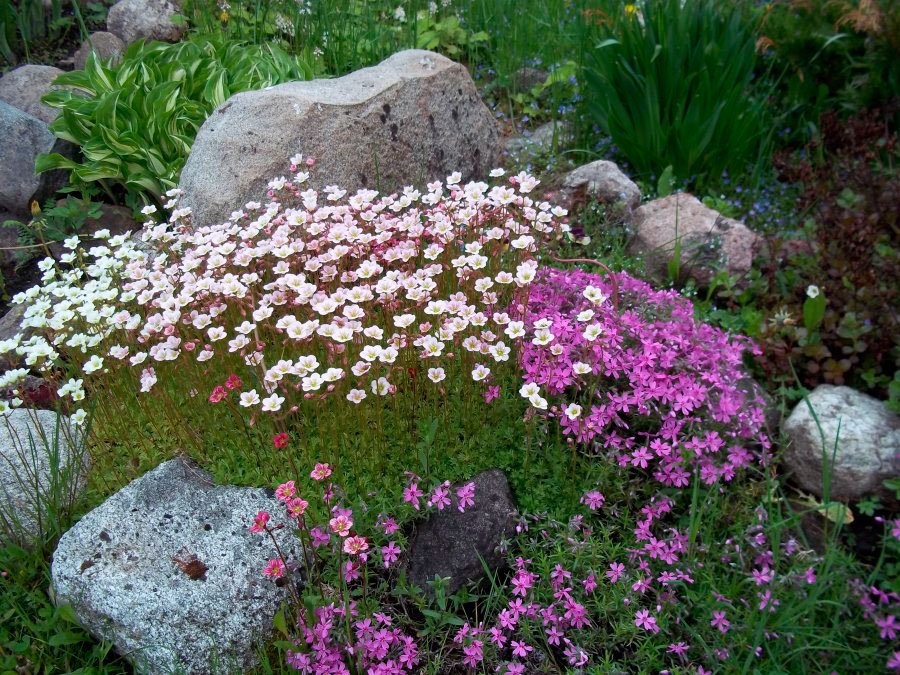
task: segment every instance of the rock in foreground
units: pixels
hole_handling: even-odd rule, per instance
[[[276,499],[260,489],[213,485],[209,474],[188,460],[179,458],[168,461],[128,485],[85,516],[61,538],[52,562],[52,581],[58,602],[71,604],[79,620],[96,635],[111,641],[142,673],[173,673],[246,672],[253,665],[257,643],[271,636],[273,617],[289,591],[261,575],[273,547],[267,536],[249,533],[249,525],[258,511],[283,512]],[[299,542],[287,528],[278,534],[289,560],[301,560]]]
[[[831,462],[834,451],[834,461],[830,476],[830,500],[855,501],[867,495],[881,495],[888,499],[892,497],[883,485],[884,480],[900,476],[900,417],[890,412],[881,401],[846,386],[820,385],[808,396],[809,406],[805,400],[798,403],[784,425],[784,430],[791,442],[784,455],[784,462],[801,489],[823,498],[823,461]],[[822,434],[808,407],[812,406],[821,428]]]
[[[201,127],[181,175],[180,187],[185,191],[184,205],[192,207],[196,226],[221,222],[250,200],[259,200],[271,178],[289,175],[289,159],[298,153],[316,160],[308,185],[318,189],[332,183],[353,192],[362,187],[390,192],[412,183],[423,187],[427,180],[440,179],[458,169],[465,180],[486,174],[493,166],[498,154],[498,131],[493,118],[479,97],[466,68],[438,54],[421,50],[409,50],[397,53],[376,66],[360,70],[340,78],[292,82],[260,90],[238,93],[217,108]]]
[[[407,572],[409,581],[430,593],[432,589],[426,584],[437,576],[450,578],[447,594],[453,594],[469,581],[481,578],[484,574],[482,559],[491,570],[503,565],[503,553],[499,549],[501,542],[514,536],[517,513],[506,477],[502,471],[495,469],[481,473],[472,480],[476,486],[473,506],[461,513],[453,506],[434,512],[429,519],[418,527],[410,545]]]

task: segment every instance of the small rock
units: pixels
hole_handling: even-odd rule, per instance
[[[263,567],[275,555],[269,537],[249,532],[249,525],[260,510],[270,511],[273,526],[285,508],[262,489],[214,485],[209,474],[189,460],[178,458],[165,462],[119,491],[86,515],[61,538],[52,560],[51,575],[57,603],[70,603],[79,621],[95,635],[109,640],[142,673],[188,672],[195,675],[214,672],[215,665],[230,664],[219,672],[248,672],[254,665],[257,645],[272,636],[274,615],[288,595],[288,588],[262,576]],[[300,541],[288,527],[276,534],[290,563],[303,559]]]
[[[29,374],[13,386],[8,387],[4,390],[0,390],[0,399],[9,401],[17,397],[23,401],[23,406],[30,409],[35,409],[55,411],[59,398],[56,393],[56,388],[46,379],[34,376]]]
[[[499,547],[502,540],[511,538],[515,535],[516,510],[506,477],[502,471],[496,469],[480,473],[472,480],[476,485],[473,505],[461,513],[453,506],[434,512],[428,520],[417,528],[410,545],[407,566],[408,579],[427,593],[432,593],[426,582],[433,580],[436,574],[451,578],[447,593],[453,594],[469,581],[480,579],[484,574],[481,558],[492,569],[502,566],[504,559]]]
[[[535,155],[551,151],[554,146],[554,142],[559,145],[563,145],[571,140],[572,134],[572,124],[565,121],[552,121],[543,124],[532,131],[508,140],[504,149],[507,155],[516,156],[524,153]]]
[[[604,160],[598,160],[574,169],[565,176],[560,191],[560,198],[570,211],[586,200],[591,199],[607,203],[623,203],[629,212],[640,206],[641,194],[637,185],[627,177],[615,163]]]
[[[43,121],[5,102],[0,100],[0,137],[3,143],[3,159],[0,163],[0,208],[4,208],[20,217],[30,213],[31,200],[42,202],[64,185],[67,175],[66,171],[50,171],[35,176],[35,161],[38,153],[59,152],[66,155],[71,154],[72,149],[70,144],[56,138]]]
[[[733,275],[743,277],[750,271],[755,251],[760,247],[761,239],[741,222],[724,216],[703,204],[694,195],[678,193],[643,204],[633,213],[633,227],[636,234],[627,251],[633,255],[642,255],[648,272],[658,280],[667,279],[668,263],[672,260],[677,238],[681,243],[680,269],[701,284],[708,284],[716,272],[723,268]]]
[[[0,320],[0,343],[12,343],[13,338],[21,332],[23,339],[27,338],[30,333],[30,329],[23,330],[22,325],[27,307],[23,304],[12,305],[5,315]],[[0,372],[23,365],[23,358],[14,349],[2,348],[0,352]]]
[[[180,11],[176,4],[167,0],[121,0],[110,8],[107,17],[107,30],[121,39],[126,46],[141,38],[170,42],[174,42],[180,39],[185,31],[184,25],[175,23],[171,18]]]
[[[548,77],[548,72],[531,67],[523,67],[514,72],[511,79],[513,87],[516,91],[526,91],[544,84]]]
[[[482,101],[466,68],[439,54],[421,50],[407,50],[395,54],[374,67],[361,69],[341,78],[291,82],[234,95],[212,113],[200,129],[181,174],[180,186],[185,192],[184,205],[192,208],[194,226],[222,222],[248,201],[263,198],[269,179],[289,174],[289,158],[299,152],[316,161],[308,185],[317,189],[331,183],[353,192],[364,187],[388,193],[409,184],[424,185],[428,180],[443,179],[452,172],[460,171],[464,181],[479,177],[495,166],[499,135],[494,119]]]
[[[867,495],[878,495],[891,500],[893,496],[883,485],[883,481],[900,476],[900,417],[888,410],[883,402],[848,387],[823,384],[819,386],[803,401],[798,403],[784,424],[784,431],[791,441],[783,457],[784,465],[800,488],[823,499],[823,460],[831,464],[834,451],[834,461],[830,474],[830,500],[853,502]],[[814,410],[822,429],[821,433],[809,409],[810,404]]]
[[[58,427],[56,412],[19,407],[0,417],[0,539],[28,546],[41,542],[47,536],[53,534],[53,523],[47,520],[48,503],[58,510],[71,507],[84,485],[89,464],[89,459],[80,441],[80,433],[69,425],[67,417],[60,418]]]
[[[105,245],[105,240],[87,239],[88,235],[92,235],[100,229],[109,229],[111,236],[132,232],[142,227],[135,221],[130,208],[105,204],[100,204],[101,214],[98,219],[87,219],[78,232],[81,237],[81,246],[88,251],[92,246]],[[48,247],[52,255],[57,257],[66,250],[62,243],[52,243]],[[63,205],[66,200],[58,200],[57,205]]]
[[[54,80],[65,72],[53,66],[26,64],[9,71],[0,78],[0,100],[29,114],[48,124],[55,120],[60,111],[42,103],[41,97],[56,87],[51,86]]]
[[[93,50],[102,62],[114,66],[121,62],[121,56],[126,47],[125,43],[113,33],[104,31],[98,31],[91,34],[88,40],[84,41],[74,55],[73,62],[74,69],[80,70],[84,68],[89,54]]]

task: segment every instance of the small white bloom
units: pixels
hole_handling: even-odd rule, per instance
[[[443,368],[437,367],[439,368],[429,368],[428,373],[429,378],[432,382],[437,383],[445,379],[446,375]]]
[[[240,398],[239,402],[241,406],[246,407],[251,407],[260,404],[260,398],[255,389],[240,394]]]
[[[274,393],[272,395],[262,400],[262,410],[267,411],[274,412],[279,410],[284,402],[285,398]]]
[[[347,396],[346,395],[347,400],[355,404],[359,404],[363,400],[365,399],[367,395],[365,391],[361,389],[351,389]]]
[[[564,412],[569,419],[573,420],[577,418],[581,415],[582,411],[582,407],[575,403],[571,403],[566,407]]]
[[[583,333],[583,337],[588,341],[592,342],[598,338],[603,333],[603,329],[602,325],[598,323],[588,325]]]
[[[537,409],[542,410],[547,410],[547,400],[537,394],[529,397],[530,404]]]
[[[538,395],[540,391],[539,386],[535,383],[527,383],[520,388],[519,392],[522,397],[527,398]]]
[[[572,368],[575,373],[581,375],[586,374],[591,372],[591,366],[586,363],[578,361],[578,362],[573,363]]]
[[[83,368],[84,372],[88,374],[92,373],[102,368],[103,364],[103,359],[97,355],[93,355],[84,365]]]
[[[819,287],[815,285],[809,285],[806,291],[807,296],[812,299],[818,297],[820,293]]]

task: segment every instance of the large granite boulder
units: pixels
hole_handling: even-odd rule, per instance
[[[71,154],[71,146],[54,135],[43,121],[0,100],[0,137],[2,145],[0,152],[0,208],[6,209],[19,217],[29,213],[31,200],[42,202],[64,185],[67,171],[50,171],[35,176],[35,161],[38,154],[53,152]]]
[[[450,578],[448,593],[454,593],[467,583],[484,576],[482,561],[492,570],[503,566],[504,553],[500,548],[502,541],[514,537],[517,514],[506,476],[498,468],[480,473],[472,481],[476,486],[473,506],[460,513],[455,507],[433,512],[429,519],[417,527],[410,543],[406,566],[408,580],[431,595],[432,589],[426,584],[437,576]]]
[[[98,31],[90,34],[89,39],[84,40],[74,55],[73,64],[75,69],[80,70],[84,68],[89,54],[93,51],[101,62],[117,66],[126,47],[124,41],[114,34],[106,31]]]
[[[722,268],[742,279],[750,270],[754,254],[761,246],[761,238],[746,227],[742,222],[726,217],[706,206],[695,197],[685,193],[678,193],[643,204],[633,213],[634,238],[629,246],[629,253],[642,256],[648,272],[658,280],[666,279],[668,272],[668,264],[673,258],[676,246],[676,241],[680,241],[680,270],[703,285],[709,283],[716,272]]]
[[[209,474],[185,458],[171,459],[120,490],[86,515],[61,538],[52,560],[51,577],[57,603],[69,603],[81,623],[97,636],[107,639],[143,673],[173,673],[247,672],[253,667],[257,645],[272,636],[274,614],[288,597],[288,585],[275,583],[261,574],[268,560],[274,557],[273,544],[266,535],[250,533],[249,526],[259,511],[270,511],[273,526],[285,509],[270,490],[214,485]],[[290,562],[302,560],[300,541],[288,526],[275,534]],[[300,580],[294,572],[281,580],[292,584]]]
[[[71,508],[84,485],[89,462],[77,428],[70,425],[67,417],[59,418],[54,411],[17,408],[0,415],[0,539],[27,546],[38,543],[55,534],[55,523],[47,514],[54,511],[58,513]]]
[[[364,187],[391,191],[407,185],[443,178],[453,171],[461,171],[464,181],[488,173],[497,159],[499,134],[493,117],[482,102],[465,67],[438,54],[421,50],[407,50],[395,54],[376,66],[359,70],[340,78],[291,82],[260,90],[236,94],[214,111],[201,127],[181,175],[180,187],[185,191],[184,204],[193,208],[194,223],[200,226],[223,220],[250,200],[259,200],[271,178],[289,174],[289,159],[299,152],[317,161],[308,184],[317,188],[333,183],[351,191]]]
[[[900,417],[888,410],[883,402],[846,386],[820,385],[805,400],[798,403],[784,424],[784,431],[790,443],[783,457],[784,464],[800,488],[823,498],[823,467],[826,461],[830,467],[830,500],[855,501],[867,495],[879,495],[890,500],[893,496],[883,485],[884,480],[900,476]],[[810,410],[811,405],[818,423]]]
[[[181,38],[186,28],[185,24],[173,22],[173,16],[180,12],[176,3],[169,0],[121,0],[110,8],[107,17],[107,30],[121,39],[126,46],[141,38],[170,42],[175,42]]]
[[[641,198],[640,188],[614,163],[606,160],[598,160],[578,167],[564,176],[560,192],[560,197],[564,205],[571,211],[580,204],[590,200],[606,203],[622,203],[629,213],[639,206]]]
[[[58,115],[60,111],[40,102],[41,97],[52,90],[52,82],[64,72],[59,69],[51,66],[30,64],[26,64],[9,71],[0,78],[0,100],[29,114],[48,124],[54,121]]]

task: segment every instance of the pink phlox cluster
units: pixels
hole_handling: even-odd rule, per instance
[[[695,470],[705,484],[732,480],[738,471],[770,448],[761,401],[744,390],[743,352],[757,353],[758,348],[748,340],[695,321],[693,303],[673,291],[654,291],[649,285],[620,272],[617,276],[623,311],[617,313],[609,300],[613,289],[606,278],[574,269],[564,270],[542,268],[530,290],[525,333],[543,333],[543,338],[521,342],[522,381],[536,388],[523,391],[537,408],[543,393],[552,398],[547,414],[557,419],[564,433],[580,444],[610,450],[620,466],[645,471],[666,486],[687,487]]]
[[[365,672],[380,675],[389,675],[412,671],[419,662],[418,647],[414,639],[391,625],[388,617],[376,613],[371,617],[355,621],[353,627],[355,641],[353,647],[345,643],[345,610],[332,605],[316,608],[311,625],[301,614],[297,625],[307,650],[288,651],[286,658],[288,665],[303,673],[312,673],[320,675],[355,672],[361,667]],[[355,609],[350,607],[351,615],[356,615]]]

